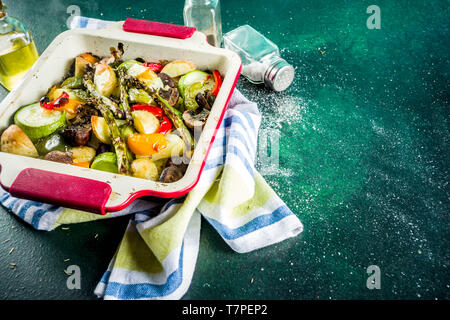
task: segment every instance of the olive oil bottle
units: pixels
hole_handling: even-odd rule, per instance
[[[38,53],[31,35],[24,25],[17,19],[6,15],[6,6],[2,4],[2,1],[0,0],[0,82],[7,90],[12,90],[15,86],[32,66],[38,57]]]

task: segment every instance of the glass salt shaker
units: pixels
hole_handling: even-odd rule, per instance
[[[12,90],[32,66],[38,58],[38,53],[34,42],[30,33],[20,20],[7,15],[7,7],[0,1],[0,83],[9,90]]]
[[[257,84],[263,83],[268,87],[275,91],[283,91],[289,87],[294,79],[295,71],[293,67],[281,57],[277,45],[265,37],[260,33],[248,25],[243,25],[223,35],[225,48],[229,49],[237,53],[241,58],[243,66],[241,73],[251,82]]]
[[[219,48],[222,44],[222,29],[220,7],[220,0],[186,0],[183,12],[184,19],[184,23],[186,26],[195,27],[199,31],[203,33],[207,36],[208,43]]]

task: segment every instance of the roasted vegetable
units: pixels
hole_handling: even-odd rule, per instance
[[[213,71],[214,81],[214,86],[211,90],[212,94],[216,97],[221,87],[222,83],[222,79],[220,74],[219,71],[215,70]]]
[[[93,116],[91,118],[91,123],[93,130],[94,136],[101,142],[105,144],[111,144],[111,132],[109,127],[106,121],[103,117]],[[122,128],[125,127],[125,126],[132,129],[132,127],[128,126],[127,126],[127,122],[124,120],[119,120],[115,119],[115,121],[120,130],[120,132],[122,132]]]
[[[151,104],[153,100],[151,97],[145,90],[141,89],[134,88],[130,88],[128,92],[129,98],[129,102],[133,103],[142,104]]]
[[[196,82],[186,87],[184,98],[184,103],[187,110],[192,110],[194,111],[199,108],[199,106],[196,99],[197,94],[201,92],[202,88],[203,88],[201,83],[200,82]]]
[[[89,53],[84,53],[76,58],[75,61],[75,72],[74,76],[77,77],[82,77],[84,73],[85,68],[88,64],[92,66],[99,61],[93,55]]]
[[[161,108],[156,106],[151,105],[139,104],[140,105],[135,105],[131,108],[132,112],[136,112],[138,120],[140,113],[138,115],[136,111],[145,111],[152,114],[159,122],[158,127],[155,131],[149,132],[140,132],[143,133],[159,133],[166,134],[172,130],[172,124],[169,118],[165,114]],[[143,119],[150,116],[147,114],[141,114]],[[134,127],[138,128],[138,124],[136,122]],[[139,125],[139,127],[144,127],[144,125]],[[149,120],[148,122],[152,123]],[[154,119],[148,119],[153,120]]]
[[[179,166],[171,165],[164,169],[162,173],[161,174],[159,181],[165,183],[171,183],[175,182],[179,180],[183,177],[184,173],[183,169]]]
[[[72,155],[73,162],[84,162],[91,163],[94,158],[96,155],[96,150],[93,148],[86,146],[81,146],[79,147],[75,147],[71,148],[68,150]]]
[[[163,99],[164,98],[171,106],[175,106],[177,103],[180,96],[177,88],[168,88],[167,90],[165,89],[160,90],[159,93]]]
[[[122,109],[125,113],[125,117],[130,125],[134,124],[133,123],[133,119],[130,111],[129,100],[128,88],[126,79],[126,75],[124,69],[119,69],[118,72],[119,76],[119,80],[120,98]]]
[[[143,63],[144,66],[150,68],[152,71],[157,72],[161,72],[161,71],[164,67],[164,65],[157,63]]]
[[[87,52],[80,55],[80,57],[84,59],[90,63],[92,65],[93,65],[99,61],[100,60],[91,53]]]
[[[184,60],[175,60],[165,65],[161,72],[166,74],[173,78],[176,77],[183,75],[187,73],[196,69],[196,65],[191,62]]]
[[[98,106],[99,110],[105,119],[110,131],[111,137],[111,141],[114,148],[117,158],[117,163],[118,173],[123,174],[128,174],[130,171],[130,161],[129,152],[127,146],[122,137],[120,131],[112,113],[105,105],[100,103]]]
[[[186,147],[184,142],[178,135],[174,134],[168,134],[165,136],[166,142],[166,147],[162,149],[151,155],[151,159],[154,161],[162,159],[173,158],[171,157],[176,158],[182,155]]]
[[[60,88],[59,86],[53,86],[46,96],[47,96],[50,101],[56,100],[60,97],[65,93],[67,94],[69,99],[78,101],[84,103],[85,101],[86,95],[80,94],[80,93],[84,91],[80,89]]]
[[[81,77],[77,77],[73,76],[68,78],[61,84],[61,88],[64,89],[82,89],[83,87],[83,78]]]
[[[136,110],[131,112],[134,120],[134,125],[136,129],[139,133],[148,134],[155,133],[158,129],[160,125],[159,121],[156,117],[156,116],[151,113],[147,111],[141,110]]]
[[[189,72],[181,77],[178,83],[178,88],[181,95],[184,96],[184,93],[186,88],[194,83],[198,82],[202,84],[208,80],[212,78],[213,77],[209,74],[205,72],[199,70],[196,70]]]
[[[167,145],[166,139],[164,135],[159,133],[146,134],[142,134],[134,133],[128,137],[127,142],[129,148],[131,152],[132,152],[137,156],[150,156],[160,151],[165,149]]]
[[[119,65],[116,70],[124,69],[128,75],[132,76],[136,76],[146,71],[148,68],[144,66],[143,65],[142,63],[135,60],[127,60]]]
[[[199,107],[203,109],[211,110],[211,107],[206,97],[206,95],[200,92],[196,95],[195,99]]]
[[[16,125],[11,125],[2,133],[1,138],[1,151],[4,152],[11,153],[24,156],[34,157],[38,157],[38,152],[32,142],[26,134],[21,128]]]
[[[111,56],[104,57],[100,62],[101,63],[113,66],[117,65],[119,63],[122,56],[124,54],[123,43],[118,43],[118,48],[110,47],[110,50]]]
[[[168,75],[164,73],[160,72],[158,75],[159,78],[161,79],[164,86],[164,87],[169,86],[167,87],[174,88],[175,86],[175,82],[173,78]]]
[[[103,143],[106,144],[111,144],[110,130],[104,118],[96,116],[91,116],[91,121],[93,132],[98,139],[99,140]]]
[[[78,98],[71,93],[72,95],[69,95],[69,89],[55,89],[55,86],[47,96],[42,97],[39,103],[42,108],[49,110],[66,111],[67,119],[71,119],[76,116],[78,107],[84,102],[77,100]],[[48,97],[52,97],[53,102],[49,100],[52,100]],[[71,96],[76,99],[70,98]]]
[[[67,164],[71,164],[73,161],[71,155],[72,154],[68,152],[56,151],[52,151],[48,153],[47,153],[44,158],[45,160],[63,163]]]
[[[132,175],[135,177],[141,178],[154,181],[158,180],[159,176],[158,168],[153,161],[147,158],[141,158],[133,161],[131,165]]]
[[[127,142],[129,136],[135,133],[135,131],[132,126],[126,125],[122,125],[124,126],[120,126],[119,129],[121,133],[122,137],[125,142]]]
[[[204,124],[205,124],[210,112],[206,109],[204,109],[198,114],[191,110],[186,110],[182,115],[185,125],[191,129],[198,128],[203,128]]]
[[[93,169],[110,172],[114,173],[118,173],[117,157],[115,153],[111,152],[104,152],[106,153],[102,153],[95,157],[91,165],[92,170]]]
[[[84,168],[88,168],[90,167],[90,163],[88,162],[73,162],[72,165],[78,166]]]
[[[28,105],[20,109],[16,113],[14,117],[14,121],[17,126],[19,126],[32,141],[36,141],[38,139],[49,135],[66,124],[66,117],[64,111],[50,110],[41,107],[39,103],[33,103],[35,104]]]
[[[99,114],[98,110],[93,107],[93,106],[85,104],[81,105],[77,108],[77,116],[69,121],[70,125],[81,125],[88,124],[90,125],[92,116],[98,116]]]
[[[43,156],[52,151],[63,151],[63,152],[67,151],[70,147],[65,141],[61,134],[58,132],[56,132],[46,137],[40,139],[36,142],[35,146],[39,154],[39,155]]]
[[[179,134],[187,146],[186,150],[189,154],[193,151],[195,147],[195,143],[188,129],[184,123],[182,118],[182,114],[178,110],[173,107],[164,99],[160,96],[158,92],[156,94],[161,107],[165,113],[170,119],[177,130]]]
[[[99,64],[101,63],[97,64],[96,63],[94,79],[94,83],[99,93],[105,97],[109,97],[115,88],[117,84],[117,78],[115,73],[113,69],[109,65],[105,64]]]
[[[69,126],[62,130],[62,135],[64,138],[70,145],[75,146],[84,146],[89,142],[92,129],[91,125],[87,124],[83,124],[85,125],[73,125]]]
[[[95,85],[91,80],[85,78],[84,83],[89,93],[96,99],[106,108],[112,112],[114,118],[114,116],[115,116],[120,119],[123,117],[123,112],[121,111],[116,103],[107,97],[101,94],[97,89]]]

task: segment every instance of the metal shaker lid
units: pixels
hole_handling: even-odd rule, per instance
[[[290,86],[294,79],[295,71],[293,67],[283,59],[279,58],[272,63],[267,69],[264,75],[264,81],[265,85],[275,91],[284,91]]]

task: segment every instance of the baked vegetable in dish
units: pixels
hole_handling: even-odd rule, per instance
[[[84,53],[74,58],[73,70],[59,83],[53,85],[39,101],[22,107],[15,113],[12,124],[3,130],[1,137],[1,151],[92,169],[133,176],[139,178],[168,183],[174,182],[182,178],[195,148],[194,134],[203,128],[222,82],[220,74],[217,70],[212,71],[198,70],[196,65],[190,61],[183,60],[165,61],[145,61],[140,58],[123,61],[123,45],[119,43],[118,49],[111,48],[111,56],[100,57],[90,53]]]

